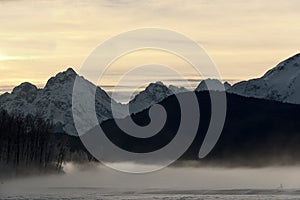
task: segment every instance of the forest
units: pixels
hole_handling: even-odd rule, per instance
[[[56,134],[52,132],[53,125],[49,122],[45,121],[41,117],[29,115],[25,116],[21,115],[12,115],[1,109],[0,114],[0,178],[5,177],[24,176],[32,174],[59,173],[63,172],[62,167],[64,163],[68,161],[81,162],[85,162],[93,160],[93,159],[85,150],[79,139],[62,133],[60,134]]]

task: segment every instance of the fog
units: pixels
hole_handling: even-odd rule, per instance
[[[219,168],[172,167],[166,168],[159,171],[153,172],[146,174],[129,174],[113,170],[103,165],[85,166],[84,167],[70,163],[64,165],[65,174],[52,175],[18,179],[2,182],[0,192],[11,192],[13,193],[41,188],[91,188],[131,189],[137,190],[150,189],[195,190],[243,189],[276,189],[282,184],[285,189],[300,188],[300,172],[298,167],[281,167],[252,169],[240,168],[229,169]],[[139,165],[127,163],[121,163],[131,168],[140,167]]]

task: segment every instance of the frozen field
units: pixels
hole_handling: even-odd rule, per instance
[[[53,199],[63,199],[67,200],[70,199],[74,200],[79,199],[83,200],[88,199],[118,200],[135,200],[139,199],[146,200],[169,200],[173,199],[178,200],[185,200],[183,199],[192,200],[196,199],[211,200],[219,199],[230,200],[266,200],[270,199],[279,200],[296,200],[300,199],[300,190],[229,190],[207,191],[203,190],[199,191],[193,190],[188,191],[172,190],[174,191],[150,190],[137,191],[129,190],[122,190],[116,191],[112,189],[94,188],[46,188],[42,189],[27,191],[16,191],[16,194],[13,190],[9,191],[1,191],[0,199],[44,199],[48,200]]]

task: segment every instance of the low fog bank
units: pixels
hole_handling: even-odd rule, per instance
[[[117,189],[122,190],[135,190],[133,191],[154,189],[161,190],[205,190],[238,189],[276,189],[281,185],[285,188],[300,188],[300,172],[299,167],[285,167],[255,168],[233,168],[235,169],[204,167],[200,168],[190,167],[169,167],[158,171],[145,174],[130,174],[117,171],[100,164],[85,166],[68,163],[63,167],[66,173],[62,175],[54,175],[17,179],[12,180],[1,183],[0,192],[3,193],[34,192],[40,189],[63,188],[70,188],[74,189],[79,188],[105,188],[115,190]],[[143,167],[139,165],[130,163],[118,163],[124,167],[132,169]]]

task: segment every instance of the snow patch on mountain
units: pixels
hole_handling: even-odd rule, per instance
[[[169,85],[169,89],[173,92],[172,93],[176,94],[181,93],[188,92],[189,90],[183,87],[178,87],[173,85]]]
[[[279,101],[284,102],[296,104],[300,104],[300,54],[296,54],[296,55],[289,58],[280,63],[275,67],[264,74],[261,78],[253,79],[247,81],[243,81],[236,84],[228,91],[230,92],[244,96],[260,98]]]

